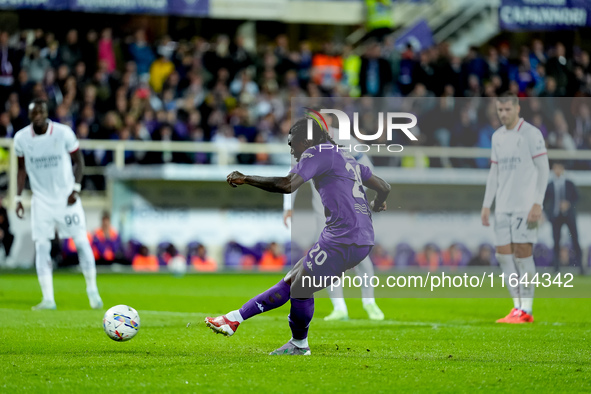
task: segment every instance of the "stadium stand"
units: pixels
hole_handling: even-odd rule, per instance
[[[242,142],[285,143],[290,126],[289,99],[296,97],[386,96],[404,97],[422,122],[418,144],[425,146],[490,148],[492,132],[500,125],[488,99],[508,90],[527,100],[522,103],[523,115],[541,130],[549,148],[568,150],[591,150],[591,109],[587,101],[575,99],[591,95],[591,64],[589,53],[575,46],[567,48],[560,41],[548,45],[534,38],[528,46],[513,46],[507,42],[470,49],[465,57],[455,56],[445,42],[417,52],[411,45],[401,48],[388,37],[381,41],[368,40],[356,49],[340,41],[290,42],[285,34],[272,37],[253,52],[246,49],[243,38],[220,35],[211,40],[198,37],[172,38],[167,35],[155,38],[142,28],[124,35],[106,26],[102,31],[72,29],[62,36],[51,31],[27,30],[0,33],[0,138],[11,138],[17,130],[27,125],[27,106],[32,99],[40,97],[49,99],[51,119],[72,126],[80,140],[159,141],[211,142],[228,146]],[[401,242],[395,250],[378,249],[372,257],[377,268],[460,266],[496,262],[487,244],[473,251],[461,243],[450,246],[431,244],[421,251]],[[281,245],[286,254],[270,253],[264,243],[246,246],[235,243],[227,243],[220,266],[205,253],[206,245],[195,243],[187,246],[187,263],[198,271],[215,271],[222,266],[258,270],[262,259],[274,267],[290,266],[294,244]],[[216,164],[216,155],[208,152],[151,152],[125,151],[125,164]],[[488,158],[442,158],[409,156],[402,158],[374,157],[375,166],[488,168]],[[285,157],[279,154],[242,153],[236,155],[236,164],[285,165]],[[141,244],[133,240],[128,242],[122,261],[132,262],[139,256],[136,266],[153,271],[153,256],[140,254]],[[114,161],[113,151],[96,149],[83,151],[86,166],[103,166]],[[105,190],[105,182],[102,175],[86,175],[85,189]],[[160,266],[164,266],[171,255],[170,245],[161,243],[155,253]],[[535,250],[536,263],[549,267],[547,247],[541,244]],[[94,234],[95,251],[106,263],[113,260],[100,251],[101,234]],[[572,163],[574,169],[591,170],[591,162],[580,160]],[[64,240],[64,258],[75,254]],[[570,98],[559,101],[552,100],[558,97]],[[271,262],[278,257],[282,263]]]
[[[81,139],[241,142],[284,142],[286,138],[289,98],[312,96],[349,96],[359,91],[366,96],[405,96],[418,99],[425,117],[440,106],[459,113],[460,123],[443,124],[436,130],[422,130],[421,145],[490,147],[491,126],[485,126],[492,117],[482,106],[473,114],[469,108],[453,108],[452,97],[491,97],[509,89],[521,97],[573,97],[591,94],[591,67],[589,53],[575,47],[569,54],[561,42],[546,46],[535,38],[528,47],[516,48],[506,44],[471,49],[463,59],[453,56],[445,43],[417,52],[409,45],[401,52],[390,42],[366,42],[360,55],[340,43],[290,43],[284,35],[278,36],[271,44],[261,45],[257,53],[247,51],[240,37],[233,40],[223,34],[210,42],[198,37],[173,41],[168,35],[150,41],[144,29],[127,36],[116,36],[110,27],[100,32],[71,30],[62,38],[51,32],[35,31],[1,32],[2,79],[11,83],[0,87],[0,137],[10,138],[20,128],[27,124],[27,106],[32,98],[45,97],[50,101],[50,117],[72,127]],[[591,149],[591,111],[586,104],[569,109],[571,117],[560,111],[548,111],[540,106],[526,109],[544,132],[549,147],[565,149]],[[125,152],[125,163],[210,163],[213,157],[206,153]],[[237,158],[240,164],[275,164],[273,155],[242,154]],[[114,160],[108,152],[92,151],[84,153],[88,165],[101,165]],[[454,162],[454,166],[484,167],[486,163],[472,160],[468,162]]]

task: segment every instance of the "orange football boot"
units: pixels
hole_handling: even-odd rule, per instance
[[[522,310],[519,310],[517,314],[513,316],[512,320],[508,323],[516,324],[529,323],[533,323],[534,319],[533,315],[529,314]]]
[[[521,312],[519,309],[515,308],[513,308],[508,315],[503,318],[497,320],[496,322],[499,323],[511,323],[511,319],[515,316],[520,312]]]

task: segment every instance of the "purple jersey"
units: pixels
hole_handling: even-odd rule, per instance
[[[298,175],[306,181],[313,179],[314,185],[318,191],[325,209],[326,225],[320,236],[320,240],[333,243],[364,245],[374,245],[374,235],[371,214],[362,183],[373,175],[367,166],[360,164],[347,152],[337,151],[337,147],[331,144],[322,144],[307,149],[302,155],[300,161],[290,172]]]

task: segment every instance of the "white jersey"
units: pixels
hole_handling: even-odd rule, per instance
[[[79,143],[72,129],[64,124],[49,121],[47,132],[42,135],[36,135],[30,125],[18,131],[14,138],[14,145],[17,157],[24,157],[26,170],[28,175],[34,200],[49,206],[66,206],[68,196],[72,193],[75,182],[72,166],[70,153],[74,152],[79,149]]]
[[[498,170],[498,184],[496,192],[496,204],[495,213],[505,213],[529,212],[535,201],[537,178],[537,170],[533,161],[537,157],[547,154],[546,148],[543,136],[539,129],[520,118],[514,129],[508,131],[504,125],[495,132],[492,137],[492,147],[491,162],[497,164]]]

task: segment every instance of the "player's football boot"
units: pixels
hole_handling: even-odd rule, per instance
[[[384,315],[383,313],[377,305],[376,303],[372,303],[363,306],[368,315],[369,319],[371,320],[380,321],[384,320]]]
[[[219,316],[214,318],[210,317],[206,317],[205,320],[206,325],[210,328],[216,333],[220,333],[226,336],[232,336],[236,331],[240,323],[236,321],[232,321],[228,320],[224,314],[223,316]]]
[[[533,315],[529,314],[523,310],[519,310],[517,314],[514,315],[514,316],[509,323],[516,324],[529,323],[533,323],[534,321]]]
[[[301,348],[297,346],[290,340],[290,341],[278,349],[277,349],[272,352],[268,355],[300,355],[307,356],[311,355],[310,347]]]
[[[324,317],[325,322],[326,321],[341,321],[348,320],[348,315],[347,311],[339,310],[333,310],[328,316]]]
[[[496,322],[499,323],[511,323],[511,319],[520,312],[520,310],[516,308],[513,308],[508,315],[503,318],[497,320]]]
[[[92,309],[102,309],[103,307],[103,303],[101,298],[98,292],[88,293],[89,302]]]
[[[55,310],[56,308],[56,303],[53,301],[43,300],[42,302],[37,305],[34,306],[30,309],[35,310]]]

